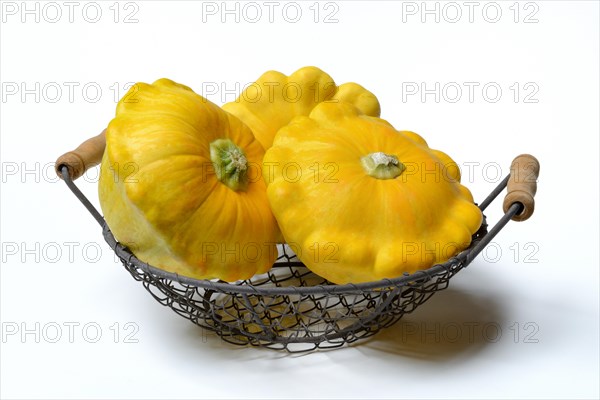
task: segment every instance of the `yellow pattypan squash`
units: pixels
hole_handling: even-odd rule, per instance
[[[356,283],[396,277],[404,273],[427,268],[438,262],[445,261],[467,247],[482,221],[482,216],[468,189],[460,184],[460,172],[457,165],[444,153],[430,149],[425,141],[415,133],[396,130],[384,120],[365,115],[352,104],[325,102],[317,106],[308,117],[298,117],[279,131],[272,146],[264,156],[263,173],[268,185],[267,191],[271,206],[286,240],[299,257],[312,271],[334,283]]]
[[[264,150],[247,126],[237,118],[195,93],[190,88],[162,78],[152,84],[139,83],[133,86],[118,104],[115,118],[109,124],[106,135],[106,148],[102,162],[99,189],[100,203],[107,223],[117,240],[131,248],[138,258],[162,269],[195,278],[217,278],[229,281],[247,278],[270,269],[277,255],[275,243],[278,233],[277,225],[268,204],[265,185],[260,171]]]
[[[235,101],[223,105],[223,109],[235,115],[250,127],[255,136],[265,149],[271,147],[274,138],[278,130],[289,123],[295,116],[307,116],[317,104],[326,101],[338,102],[343,101],[353,104],[367,115],[380,116],[380,105],[375,95],[356,83],[347,83],[337,86],[330,75],[315,67],[304,67],[293,73],[289,77],[277,71],[269,71],[265,73],[255,82],[249,85]]]

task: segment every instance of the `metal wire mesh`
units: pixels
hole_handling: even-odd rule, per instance
[[[129,250],[118,243],[105,224],[104,236],[131,275],[140,282],[157,301],[200,327],[213,331],[227,342],[239,345],[254,345],[292,352],[310,351],[319,348],[334,348],[371,336],[396,322],[405,314],[411,312],[430,298],[436,292],[446,288],[451,277],[466,266],[465,258],[460,256],[426,270],[394,279],[367,284],[349,285],[334,285],[314,274],[298,261],[287,246],[280,246],[278,259],[271,270],[266,274],[256,276],[251,279],[234,283],[191,279],[162,271],[140,261]],[[473,246],[488,232],[485,222],[473,238]]]
[[[104,238],[134,279],[140,281],[156,300],[202,328],[213,331],[226,341],[234,344],[261,346],[293,352],[309,351],[314,349],[339,347],[373,335],[383,328],[388,327],[429,299],[434,293],[447,287],[450,279],[473,260],[512,218],[523,210],[523,204],[514,202],[489,231],[485,217],[469,248],[443,264],[397,278],[358,284],[337,285],[329,283],[311,272],[283,245],[280,249],[279,256],[271,271],[248,280],[234,283],[193,279],[164,271],[140,261],[131,251],[116,241],[102,216],[72,181],[67,166],[61,165],[59,169],[66,184],[92,215],[103,229]],[[510,175],[504,178],[479,206],[482,213],[507,185]]]

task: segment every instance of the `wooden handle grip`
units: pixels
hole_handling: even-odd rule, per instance
[[[534,156],[527,154],[523,154],[516,157],[511,164],[510,173],[510,177],[507,186],[508,192],[504,199],[503,208],[505,213],[513,203],[521,203],[523,206],[523,210],[512,218],[515,221],[523,221],[528,219],[533,214],[535,202],[534,199],[537,189],[537,182],[540,166],[538,161]]]
[[[84,142],[74,150],[64,154],[58,158],[55,164],[55,169],[58,176],[62,178],[61,170],[62,166],[67,166],[71,179],[74,180],[80,177],[90,168],[97,165],[101,162],[106,144],[106,128],[98,135],[89,139]]]

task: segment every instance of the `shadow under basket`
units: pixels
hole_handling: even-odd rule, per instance
[[[73,170],[68,163],[57,161],[57,170],[64,181],[102,227],[104,238],[134,279],[140,282],[157,301],[200,327],[214,332],[227,342],[238,345],[251,345],[296,352],[339,347],[373,335],[382,329],[396,323],[404,314],[412,312],[435,293],[448,287],[450,279],[472,261],[510,220],[525,220],[532,214],[539,165],[533,156],[517,156],[511,167],[511,174],[500,183],[478,207],[483,211],[508,185],[508,193],[504,202],[504,214],[488,232],[486,218],[468,248],[446,262],[427,269],[395,278],[357,284],[332,284],[308,270],[286,245],[278,245],[279,256],[269,273],[255,276],[248,280],[231,283],[214,280],[199,280],[164,271],[141,261],[126,247],[117,242],[104,219],[73,182]],[[516,163],[520,158],[528,157],[530,167],[534,161],[535,180],[523,183],[525,165]],[[512,195],[517,192],[530,195],[530,199]]]

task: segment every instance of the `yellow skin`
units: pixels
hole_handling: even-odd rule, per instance
[[[347,83],[337,86],[330,75],[315,67],[304,67],[294,72],[289,77],[277,71],[269,71],[265,73],[254,83],[248,86],[236,100],[224,105],[223,109],[235,115],[251,128],[255,136],[265,149],[269,149],[278,130],[289,123],[295,116],[308,116],[314,107],[324,101],[351,103],[360,109],[364,114],[378,117],[380,113],[380,105],[375,95],[356,83]]]
[[[203,279],[217,278],[228,281],[248,278],[257,273],[263,273],[270,269],[277,255],[275,244],[278,233],[277,224],[269,208],[265,183],[259,176],[264,151],[247,126],[232,115],[225,112],[187,87],[166,79],[161,79],[152,84],[138,83],[119,102],[115,118],[109,124],[106,135],[107,143],[101,167],[99,190],[100,203],[106,220],[117,240],[131,248],[138,258],[159,268],[191,277]],[[247,179],[242,181],[226,176],[220,181],[216,172],[215,157],[220,157],[223,143],[237,145],[236,162],[247,162]]]
[[[397,131],[387,121],[365,115],[353,105],[341,103],[321,103],[306,117],[298,117],[279,131],[272,146],[265,154],[263,168],[270,204],[285,238],[301,259],[313,272],[337,284],[364,282],[400,276],[404,272],[413,272],[446,260],[467,247],[482,221],[482,216],[468,189],[460,184],[460,172],[457,165],[444,153],[430,149],[422,138],[413,132]],[[368,170],[375,165],[380,169]]]

